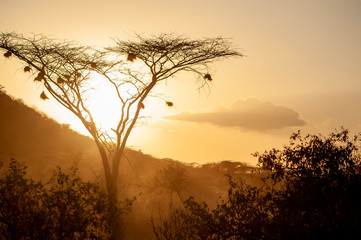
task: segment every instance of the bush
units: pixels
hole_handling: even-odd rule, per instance
[[[64,173],[58,168],[51,179],[47,184],[36,182],[26,177],[26,167],[15,159],[11,159],[8,169],[4,170],[0,180],[0,239],[108,239],[109,235],[107,201],[105,192],[97,184],[83,181],[77,176],[76,171],[69,175]]]
[[[259,159],[259,171],[267,176],[263,178],[263,185],[258,187],[252,186],[242,181],[236,182],[231,179],[229,181],[230,186],[227,199],[220,201],[215,209],[210,210],[205,203],[197,203],[192,197],[184,202],[184,209],[173,210],[168,219],[163,219],[156,225],[153,220],[153,231],[157,239],[291,239],[350,239],[361,234],[361,181],[360,140],[359,135],[350,138],[348,130],[343,130],[326,137],[319,135],[309,135],[302,139],[299,132],[292,135],[290,139],[290,144],[282,150],[273,149],[262,154],[255,154]]]

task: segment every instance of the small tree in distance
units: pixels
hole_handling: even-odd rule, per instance
[[[212,79],[209,70],[210,64],[220,59],[242,55],[232,47],[231,43],[222,38],[209,38],[198,40],[193,40],[173,34],[161,34],[157,36],[145,37],[136,34],[136,41],[127,41],[115,40],[115,45],[104,50],[99,50],[68,41],[57,41],[42,35],[36,35],[29,37],[14,33],[0,33],[0,48],[6,51],[4,56],[8,58],[13,55],[26,64],[24,68],[25,72],[33,72],[35,81],[43,85],[47,92],[42,92],[40,96],[44,100],[48,99],[48,92],[59,103],[74,114],[82,123],[93,138],[99,151],[104,171],[109,202],[111,206],[115,207],[117,200],[117,182],[119,174],[119,166],[123,156],[128,138],[138,119],[141,111],[144,107],[144,101],[151,93],[155,86],[183,71],[189,71],[195,73],[203,82],[202,86]],[[95,121],[92,113],[87,102],[91,88],[91,83],[96,80],[98,75],[112,86],[121,106],[112,110],[120,115],[116,125],[112,128],[112,132],[103,131]],[[112,225],[112,234],[114,239],[118,238],[118,217],[115,213]],[[166,100],[166,106],[173,106],[172,102]],[[111,103],[103,108],[112,108]]]

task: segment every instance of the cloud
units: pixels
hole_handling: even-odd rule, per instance
[[[276,106],[269,102],[263,102],[256,99],[250,99],[246,101],[239,100],[229,107],[225,107],[213,112],[195,113],[185,112],[165,117],[167,119],[194,122],[202,122],[224,127],[234,127],[246,130],[264,131],[274,129],[279,129],[294,126],[303,126],[307,123],[299,118],[299,114],[292,109],[281,106]]]

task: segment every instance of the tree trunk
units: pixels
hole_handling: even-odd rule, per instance
[[[122,239],[122,232],[120,226],[121,226],[120,221],[120,213],[117,206],[118,198],[117,194],[118,190],[117,188],[118,170],[119,169],[111,171],[108,155],[103,145],[95,138],[94,138],[100,154],[102,161],[104,172],[106,187],[106,191],[108,200],[109,222],[110,240],[118,240]],[[122,155],[116,154],[114,157],[120,156]],[[112,159],[113,161],[116,159]],[[120,161],[120,159],[117,160]]]
[[[117,188],[116,181],[113,182],[116,183],[109,187],[108,195],[110,219],[110,239],[113,240],[120,240],[123,238],[121,229],[120,218],[120,214],[117,207]]]
[[[113,168],[111,172],[109,172],[110,177],[109,175],[110,180],[107,184],[107,191],[109,204],[110,218],[110,228],[111,240],[120,240],[124,238],[121,223],[122,225],[121,219],[121,214],[118,208],[118,184],[117,184],[119,172],[119,165],[117,164],[116,163],[117,169]],[[116,160],[116,162],[120,162],[120,159],[122,154],[118,151],[114,156],[113,160],[113,164]],[[114,168],[114,163],[113,166]]]

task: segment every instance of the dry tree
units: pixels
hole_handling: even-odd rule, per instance
[[[109,203],[113,210],[118,201],[117,190],[120,163],[124,158],[124,153],[128,139],[139,117],[140,112],[144,107],[144,100],[151,95],[154,87],[182,72],[191,72],[195,74],[203,87],[212,77],[205,77],[215,61],[231,57],[242,56],[228,41],[220,37],[194,40],[176,34],[164,34],[146,37],[137,34],[134,40],[125,41],[115,40],[114,46],[100,50],[69,41],[58,41],[42,35],[35,35],[28,37],[14,33],[0,33],[0,49],[6,50],[5,57],[14,56],[32,69],[33,75],[37,74],[34,80],[43,86],[54,99],[80,119],[86,129],[93,138],[98,148],[102,162],[107,190]],[[103,107],[110,108],[120,116],[115,127],[111,128],[112,132],[104,132],[95,121],[87,100],[89,96],[91,83],[96,80],[99,76],[104,80],[103,84],[110,84],[113,88],[113,93],[117,98],[122,107],[114,106],[110,103]],[[118,213],[113,211],[111,222],[111,233],[114,238],[119,234],[117,223]],[[41,98],[45,100],[49,97],[42,91]],[[172,107],[174,103],[166,101],[167,106]],[[137,58],[137,64],[131,63]]]

